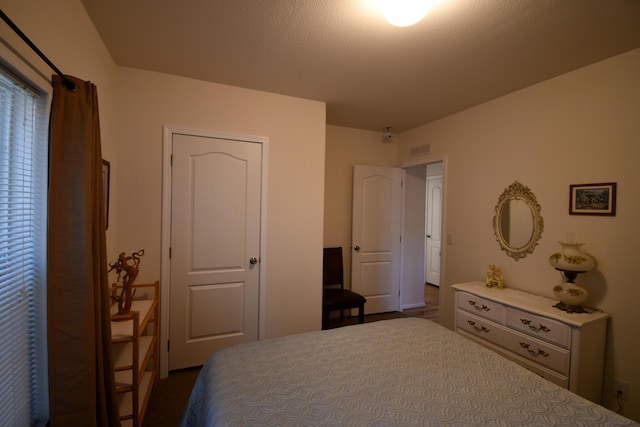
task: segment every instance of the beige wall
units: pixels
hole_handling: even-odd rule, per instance
[[[107,235],[109,259],[114,259],[120,251],[129,252],[144,248],[146,252],[141,265],[140,282],[160,279],[161,204],[162,184],[162,126],[166,125],[269,137],[267,208],[267,252],[264,256],[266,269],[265,338],[321,329],[321,268],[323,225],[325,107],[323,103],[119,67],[114,64],[79,0],[50,1],[24,0],[19,2],[0,0],[1,8],[63,72],[91,81],[97,85],[100,108],[103,155],[112,165],[110,225]],[[3,23],[1,35],[16,38]],[[46,75],[53,73],[40,63]]]
[[[425,225],[427,181],[427,165],[419,165],[405,169],[404,192],[403,237],[402,281],[401,286],[401,308],[407,309],[425,306],[425,297],[424,284],[426,280],[425,273],[426,252],[425,239],[426,225]]]
[[[636,303],[640,298],[636,267],[640,229],[637,222],[640,209],[640,173],[637,165],[640,156],[640,49],[575,71],[404,133],[399,138],[399,163],[406,162],[410,147],[431,143],[434,156],[447,156],[446,185],[446,233],[452,235],[453,244],[446,247],[445,282],[441,288],[444,295],[444,319],[447,326],[453,326],[453,294],[449,285],[460,282],[482,279],[489,263],[496,263],[503,269],[508,286],[552,297],[552,286],[561,280],[559,275],[548,263],[548,256],[559,248],[557,242],[573,232],[577,240],[586,242],[584,249],[596,257],[598,268],[579,277],[592,294],[587,303],[612,314],[607,343],[604,401],[609,408],[615,408],[613,382],[616,377],[630,382],[632,391],[640,382],[640,366],[636,361],[640,346],[635,325],[640,319]],[[534,191],[541,206],[545,224],[541,240],[534,253],[517,262],[503,254],[496,242],[492,227],[494,208],[500,194],[516,179]],[[613,217],[572,216],[568,214],[569,184],[618,182],[617,216]],[[624,402],[625,414],[640,421],[640,393],[630,392],[630,402]]]
[[[145,248],[141,280],[158,278],[160,273],[162,170],[162,129],[166,125],[237,134],[264,136],[269,138],[267,169],[267,247],[262,266],[267,269],[265,338],[312,330],[320,328],[321,252],[323,219],[325,107],[322,103],[133,69],[121,68],[118,97],[124,101],[118,113],[118,162],[113,171],[121,180],[113,192],[123,205],[114,215],[114,246],[127,252]]]
[[[62,72],[90,81],[97,85],[100,106],[102,145],[105,158],[113,157],[110,141],[114,140],[116,102],[115,91],[118,68],[114,63],[87,15],[80,1],[0,0],[0,8],[38,47]],[[33,64],[48,79],[54,72],[2,21],[0,27],[0,36],[7,41]]]

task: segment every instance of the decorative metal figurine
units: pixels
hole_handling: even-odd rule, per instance
[[[505,282],[502,272],[500,268],[494,264],[489,264],[489,269],[486,274],[485,283],[487,287],[492,287],[496,286],[500,289],[504,288]]]
[[[139,269],[140,259],[144,254],[144,249],[137,252],[133,252],[129,257],[124,252],[120,253],[117,260],[109,263],[109,272],[115,270],[117,274],[117,278],[116,282],[111,285],[111,298],[118,303],[118,314],[127,314],[130,312],[133,299],[135,292],[132,288],[133,283],[138,275]],[[121,288],[119,295],[118,288]]]

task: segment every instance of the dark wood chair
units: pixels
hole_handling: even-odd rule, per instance
[[[360,294],[344,288],[343,256],[341,247],[333,247],[331,248],[324,248],[323,261],[323,297],[322,320],[322,329],[328,329],[331,312],[340,310],[341,323],[343,320],[343,310],[357,308],[358,310],[358,323],[364,323],[364,305],[367,299]]]

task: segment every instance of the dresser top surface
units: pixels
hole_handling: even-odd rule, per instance
[[[484,282],[478,281],[458,284],[451,286],[455,289],[468,292],[503,304],[544,316],[562,321],[562,322],[576,326],[582,326],[588,323],[608,318],[610,315],[597,309],[589,313],[568,313],[559,309],[554,306],[558,301],[545,297],[510,288],[505,288],[501,289],[493,287],[487,287]]]

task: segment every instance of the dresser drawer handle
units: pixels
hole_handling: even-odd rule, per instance
[[[467,302],[475,309],[479,311],[490,311],[490,308],[488,307],[483,304],[479,305],[476,301],[470,300]]]
[[[551,330],[547,327],[541,324],[537,327],[531,324],[532,321],[527,319],[521,318],[521,322],[532,330],[536,332],[550,332]]]
[[[489,332],[489,328],[488,330],[485,326],[480,327],[476,326],[476,322],[472,321],[473,320],[468,320],[468,324],[474,328],[477,332]]]
[[[524,343],[525,342],[520,342],[520,346],[524,349],[526,349],[531,356],[537,357],[539,356],[546,357],[550,356],[548,355],[550,354],[540,349],[536,352],[531,349],[530,348],[530,344]]]

